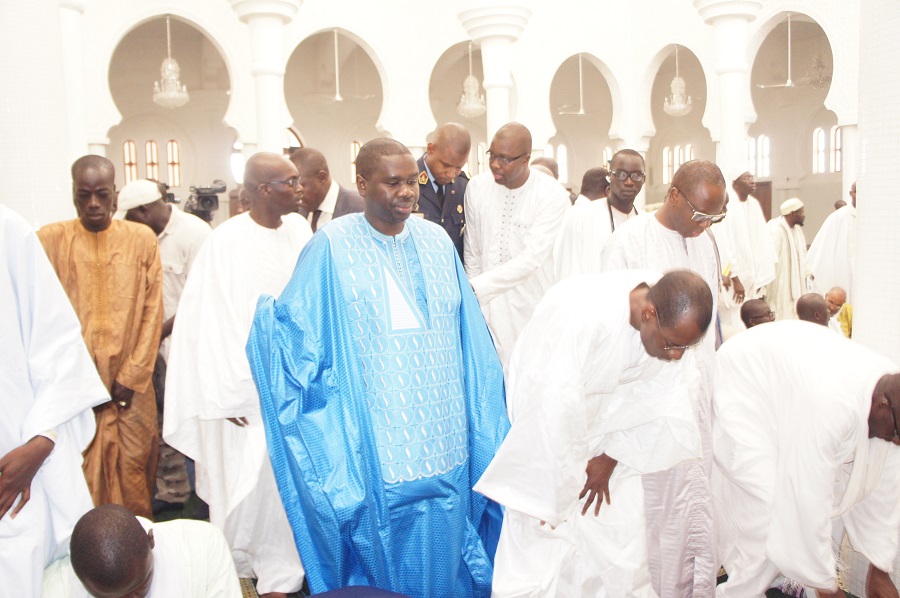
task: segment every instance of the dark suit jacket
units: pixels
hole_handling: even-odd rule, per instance
[[[360,212],[364,212],[364,201],[356,191],[350,190],[338,185],[339,190],[332,219],[334,219],[347,214]],[[297,212],[306,219],[308,216],[308,212],[302,208]]]
[[[463,234],[465,225],[464,202],[465,191],[468,181],[466,175],[461,173],[452,183],[444,187],[444,199],[443,206],[439,205],[437,195],[431,182],[428,178],[423,156],[417,162],[419,170],[420,193],[417,211],[422,213],[424,218],[441,226],[448,234],[456,247],[460,260],[463,261]]]

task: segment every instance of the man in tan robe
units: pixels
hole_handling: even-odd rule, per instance
[[[80,320],[84,340],[100,375],[113,400],[95,408],[98,432],[84,454],[84,472],[95,504],[119,503],[137,515],[152,518],[150,499],[155,480],[158,430],[155,400],[151,378],[159,345],[163,314],[162,297],[162,275],[157,241],[152,231],[143,225],[112,219],[117,207],[113,164],[101,156],[83,156],[72,165],[73,193],[78,219],[50,224],[38,231],[39,238]]]

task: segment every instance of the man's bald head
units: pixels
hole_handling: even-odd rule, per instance
[[[704,160],[692,160],[682,164],[673,177],[672,181],[672,185],[687,192],[690,192],[699,187],[705,185],[719,186],[724,189],[726,186],[725,180],[720,169],[715,163]]]
[[[648,292],[648,299],[654,306],[659,318],[659,324],[663,327],[673,328],[685,320],[689,320],[696,324],[702,333],[706,331],[712,319],[713,300],[710,288],[702,278],[694,272],[687,270],[674,270],[664,275]]]
[[[109,504],[98,507],[85,514],[74,527],[70,541],[71,565],[76,575],[88,591],[95,596],[119,596],[129,594],[152,580],[152,539],[132,513],[122,506]]]
[[[836,286],[830,289],[825,295],[825,300],[828,308],[829,314],[832,317],[840,312],[847,299],[846,292],[843,288]]]
[[[757,325],[774,321],[774,314],[764,300],[760,299],[751,299],[743,302],[740,311],[740,317],[746,328],[751,328]]]
[[[519,123],[511,122],[502,126],[494,135],[494,141],[500,140],[509,141],[512,147],[519,153],[530,153],[532,149],[532,136],[529,129]]]
[[[528,162],[531,153],[532,139],[530,131],[521,124],[512,122],[503,126],[497,131],[492,140],[489,151],[489,166],[494,177],[496,183],[510,189],[520,188],[528,180],[530,172]]]
[[[113,163],[105,157],[97,155],[86,155],[79,158],[72,164],[71,171],[71,175],[73,180],[77,179],[83,171],[90,169],[95,169],[107,173],[114,178],[115,169]]]
[[[290,164],[284,156],[276,153],[266,152],[260,152],[251,156],[246,162],[243,180],[244,187],[251,198],[254,199],[258,197],[260,192],[260,185],[276,180],[285,172],[285,163]]]
[[[449,185],[459,176],[468,160],[471,147],[471,137],[467,129],[460,124],[451,122],[440,125],[435,132],[432,140],[427,146],[427,150],[424,161],[434,181],[439,185]]]
[[[799,319],[822,325],[827,326],[829,316],[826,301],[824,297],[816,293],[808,293],[801,296],[798,300],[796,306],[797,315]]]
[[[534,159],[531,163],[532,166],[542,166],[549,170],[552,177],[558,180],[559,178],[559,167],[558,163],[555,159],[548,157],[540,157]]]
[[[463,125],[452,122],[441,124],[436,130],[431,144],[435,149],[448,151],[453,154],[457,154],[468,155],[471,148],[471,137],[469,132]]]
[[[243,191],[250,197],[250,217],[258,224],[267,228],[276,229],[282,224],[281,217],[296,211],[300,208],[300,192],[298,171],[292,162],[278,153],[260,152],[250,157],[245,166]]]

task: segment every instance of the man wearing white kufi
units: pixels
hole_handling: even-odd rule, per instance
[[[576,276],[557,284],[545,295],[518,341],[507,370],[507,399],[512,429],[474,489],[506,506],[493,577],[493,597],[576,597],[632,596],[655,597],[648,570],[642,475],[700,457],[700,439],[691,406],[691,391],[697,375],[686,348],[701,340],[713,316],[713,297],[707,284],[695,273],[681,269],[664,275],[635,270]]]
[[[808,280],[811,276],[807,260],[806,241],[802,229],[805,219],[804,204],[797,198],[791,198],[782,203],[780,207],[781,216],[772,220],[767,224],[777,258],[776,273],[773,282],[769,285],[766,300],[776,315],[776,320],[797,319],[796,308],[796,301],[809,290]]]
[[[717,519],[719,557],[728,573],[728,581],[717,588],[718,598],[761,597],[780,575],[817,591],[819,598],[845,595],[837,586],[833,540],[839,542],[845,529],[852,546],[871,562],[865,589],[869,598],[897,597],[897,591],[888,575],[896,556],[900,513],[900,444],[895,414],[900,410],[900,377],[897,366],[880,355],[825,328],[808,322],[786,321],[756,327],[726,342],[717,353],[714,392],[714,458],[713,485]]]
[[[758,298],[764,295],[765,287],[774,279],[776,258],[762,210],[757,199],[751,196],[756,187],[753,175],[744,168],[733,169],[726,182],[733,188],[728,205],[728,217],[713,228],[720,249],[722,266],[731,283],[730,288],[721,290],[719,309],[723,337],[727,339],[744,328],[740,319],[740,307],[744,301]]]

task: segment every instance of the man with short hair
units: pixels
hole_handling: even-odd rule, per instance
[[[751,194],[755,192],[756,186],[753,175],[746,170],[736,169],[729,178],[736,198],[728,203],[728,217],[713,229],[720,249],[723,270],[728,271],[729,288],[722,291],[719,303],[719,313],[723,336],[725,340],[742,329],[739,315],[741,303],[746,300],[759,298],[764,295],[766,285],[774,279],[776,258],[764,216],[759,203]]]
[[[541,156],[531,161],[531,166],[539,166],[545,168],[549,171],[549,175],[558,181],[559,179],[559,164],[554,158]]]
[[[719,562],[715,561],[713,519],[709,483],[711,463],[711,415],[710,411],[712,367],[715,350],[715,327],[710,327],[694,353],[700,380],[693,404],[703,450],[703,459],[679,464],[668,470],[643,476],[647,517],[649,561],[654,590],[662,598],[713,595]],[[725,181],[718,167],[713,162],[695,160],[684,163],[675,174],[662,206],[655,214],[644,214],[621,225],[604,246],[601,258],[605,270],[630,269],[649,269],[664,271],[676,268],[690,269],[700,275],[713,292],[714,304],[718,295],[721,270],[713,237],[706,233],[710,226],[725,218]]]
[[[856,215],[856,185],[854,181],[850,190],[851,204],[838,209],[828,216],[810,246],[808,255],[809,267],[819,289],[829,289],[837,285],[846,291],[848,300],[852,300],[854,270],[857,252]]]
[[[246,165],[243,184],[251,199],[251,211],[228,220],[215,229],[201,249],[184,290],[173,335],[168,372],[163,436],[168,443],[197,462],[197,494],[209,504],[210,522],[222,529],[230,546],[239,575],[258,579],[257,590],[263,597],[282,597],[301,588],[304,574],[278,493],[266,447],[259,397],[254,386],[245,347],[258,297],[264,294],[279,294],[290,278],[299,254],[313,234],[305,219],[297,213],[301,190],[297,168],[281,155],[261,152],[251,156]]]
[[[634,202],[646,179],[644,158],[638,152],[624,148],[613,155],[610,166],[608,194],[584,206],[577,206],[567,212],[562,228],[556,240],[554,251],[554,263],[556,280],[561,280],[573,275],[603,272],[603,267],[600,256],[605,243],[617,228],[638,214]]]
[[[519,123],[508,123],[499,129],[492,140],[488,156],[491,171],[478,175],[470,181],[466,191],[465,206],[467,228],[464,240],[465,268],[491,331],[501,362],[505,363],[520,332],[529,319],[537,303],[552,283],[553,247],[567,209],[571,207],[566,190],[551,177],[530,170],[528,164],[532,143],[531,132]]]
[[[464,197],[469,178],[461,169],[467,163],[472,140],[467,129],[456,123],[445,123],[436,130],[432,141],[428,143],[426,152],[417,162],[419,170],[419,199],[414,211],[420,213],[424,218],[441,226],[447,232],[457,250],[460,260],[464,259],[463,240],[465,224]]]
[[[409,218],[419,193],[417,162],[406,147],[391,139],[375,139],[362,146],[356,161],[358,189],[365,202],[365,212],[336,220],[313,237],[297,263],[293,277],[279,298],[261,298],[247,348],[260,398],[271,460],[313,595],[351,585],[374,586],[412,596],[486,596],[490,593],[493,557],[502,517],[500,506],[471,491],[508,429],[502,390],[502,370],[480,310],[448,236],[439,226],[420,218]]]
[[[708,285],[694,272],[679,270],[663,275],[640,271],[621,271],[576,277],[557,284],[543,298],[518,341],[507,369],[507,398],[512,427],[498,453],[474,489],[506,506],[491,595],[498,597],[648,596],[653,594],[647,561],[646,531],[641,475],[701,457],[700,441],[691,406],[691,388],[696,379],[694,369],[680,364],[688,348],[701,340],[713,316],[713,299]]]
[[[846,291],[840,287],[832,287],[825,295],[825,299],[828,307],[829,319],[829,326],[838,330],[848,338],[852,338],[852,321],[853,313],[851,304],[847,300]]]
[[[767,289],[766,301],[775,313],[778,320],[797,319],[796,300],[809,290],[810,269],[807,260],[807,253],[805,237],[802,228],[805,221],[804,204],[797,198],[791,198],[782,203],[780,207],[781,216],[772,220],[767,224],[777,258],[776,276]]]
[[[76,160],[72,167],[73,192],[78,218],[44,226],[37,234],[81,322],[83,339],[113,400],[95,409],[97,431],[93,441],[84,453],[84,472],[95,504],[121,504],[136,514],[152,518],[151,495],[155,483],[158,443],[157,409],[151,379],[159,346],[163,316],[162,275],[157,239],[149,228],[135,223],[112,219],[117,207],[114,167],[106,158],[89,154]]]
[[[58,598],[116,598],[122,596],[138,596],[152,598],[241,598],[242,592],[228,546],[220,531],[207,522],[181,519],[155,524],[144,518],[137,518],[126,509],[115,505],[106,505],[94,509],[83,515],[73,529],[70,555],[52,564],[44,574],[43,595]]]
[[[355,191],[344,188],[332,179],[325,157],[320,151],[312,148],[301,148],[294,151],[290,157],[300,174],[300,183],[302,190],[300,199],[301,215],[307,218],[313,233],[333,219],[348,214],[363,211],[363,201]]]
[[[82,454],[93,438],[96,427],[92,408],[110,399],[82,339],[81,325],[33,229],[21,216],[0,204],[0,318],[0,407],[4,410],[0,425],[0,576],[6,593],[23,596],[41,596],[41,577],[44,567],[67,552],[69,535],[78,518],[93,506],[82,469]]]
[[[829,323],[828,308],[825,300],[823,296],[817,293],[808,293],[801,296],[797,301],[796,310],[798,319],[828,327]]]
[[[606,168],[597,167],[586,170],[583,176],[579,195],[573,205],[577,206],[584,205],[589,205],[591,202],[607,196],[607,190],[610,183],[608,178],[609,174]]]
[[[771,322],[775,320],[775,315],[763,299],[752,299],[742,302],[740,310],[740,316],[745,328],[749,329],[760,324]]]
[[[716,589],[718,598],[762,596],[780,574],[816,592],[819,597],[845,597],[837,585],[834,542],[839,544],[845,529],[852,547],[870,561],[865,594],[871,598],[897,597],[898,593],[888,574],[896,557],[900,507],[900,453],[896,414],[900,411],[900,376],[896,365],[870,349],[806,322],[788,321],[755,328],[724,343],[717,353],[714,400],[714,492],[719,540],[719,560],[728,572],[728,580]]]

